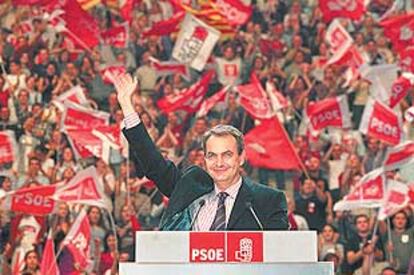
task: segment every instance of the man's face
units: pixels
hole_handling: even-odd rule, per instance
[[[358,231],[358,232],[363,233],[367,233],[369,230],[369,222],[367,218],[362,216],[356,220],[356,227]]]
[[[245,153],[243,152],[239,155],[237,148],[237,143],[235,137],[228,135],[224,136],[212,136],[206,141],[205,163],[206,169],[216,184],[221,188],[226,188],[235,183],[240,176],[239,171],[240,166],[245,162]]]
[[[400,230],[405,228],[407,221],[406,216],[402,213],[398,213],[394,216],[393,221],[393,223],[395,227],[395,228],[400,229]]]

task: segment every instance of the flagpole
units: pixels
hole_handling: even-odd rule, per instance
[[[391,226],[390,219],[391,218],[387,217],[387,226],[388,242],[392,245],[393,245],[392,241]],[[394,262],[393,261],[393,251],[389,251],[390,263]]]

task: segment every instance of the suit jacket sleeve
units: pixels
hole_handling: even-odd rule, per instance
[[[123,132],[128,141],[132,153],[137,162],[138,169],[143,172],[144,175],[155,183],[161,192],[168,197],[170,196],[180,175],[180,172],[173,162],[165,160],[151,139],[142,123],[141,123],[134,127],[129,129],[123,129]]]
[[[269,193],[268,203],[269,209],[268,213],[265,219],[264,230],[289,230],[289,225],[287,213],[287,203],[286,198],[283,192],[278,191],[276,192]]]

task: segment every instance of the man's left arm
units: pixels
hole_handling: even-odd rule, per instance
[[[264,226],[264,230],[289,230],[289,225],[287,213],[287,203],[286,198],[284,193],[280,191],[276,191],[271,193],[267,201],[266,202],[267,208],[268,213],[265,214]]]

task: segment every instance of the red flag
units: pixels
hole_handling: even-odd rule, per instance
[[[367,174],[363,177],[360,180],[341,201],[337,202],[334,207],[334,211],[338,211],[351,210],[357,208],[376,208],[381,206],[385,195],[385,177],[382,169],[376,169]]]
[[[54,244],[52,236],[52,230],[50,230],[48,236],[45,246],[43,250],[42,259],[40,269],[40,274],[56,275],[60,274],[57,265],[56,261],[56,257],[54,248]]]
[[[119,0],[119,9],[121,17],[126,21],[129,22],[132,20],[132,13],[134,5],[135,0]]]
[[[78,203],[97,206],[107,209],[111,212],[111,204],[105,194],[103,190],[103,183],[99,181],[96,171],[95,166],[91,166],[77,173],[69,182],[64,185],[57,188],[53,196],[54,199],[56,200],[74,203]]]
[[[289,106],[289,102],[288,101],[281,92],[277,90],[274,84],[269,81],[267,81],[266,84],[266,90],[270,98],[273,108],[276,111],[280,111],[278,110],[286,108]]]
[[[263,89],[260,82],[254,73],[251,77],[252,81],[250,84],[242,85],[237,86],[236,88],[240,95],[240,103],[246,110],[250,115],[257,119],[270,119],[273,115],[273,111],[270,102],[267,97],[266,93]]]
[[[109,124],[109,114],[101,111],[97,111],[92,109],[86,108],[78,104],[73,103],[66,101],[64,102],[65,110],[62,119],[62,129],[66,130],[69,129],[88,129],[95,128],[101,126],[105,126]]]
[[[10,209],[15,212],[20,212],[37,216],[46,215],[50,214],[54,210],[55,202],[52,197],[56,189],[56,185],[49,185],[45,186],[38,186],[27,188],[20,189],[14,192],[10,193],[6,200],[6,205],[10,206]]]
[[[396,79],[392,85],[391,91],[390,102],[390,107],[393,108],[404,98],[406,97],[410,88],[412,88],[412,85],[410,80],[403,76],[401,76],[397,79]]]
[[[129,38],[129,28],[127,24],[122,24],[107,30],[108,31],[102,32],[101,31],[101,36],[105,44],[110,45],[117,48],[126,48]]]
[[[284,170],[295,169],[299,170],[304,165],[301,165],[301,161],[296,152],[283,127],[280,123],[276,117],[266,120],[262,120],[260,125],[254,128],[245,135],[245,147],[247,159],[252,166],[256,167],[272,169],[280,169]]]
[[[67,101],[81,105],[85,107],[90,107],[89,103],[87,99],[81,86],[75,86],[60,95],[55,99],[51,102],[54,104],[63,112],[65,107],[64,106],[64,102]]]
[[[61,17],[65,23],[66,32],[71,38],[72,36],[74,42],[81,47],[88,48],[93,48],[99,44],[99,33],[100,33],[98,24],[92,16],[84,10],[82,8],[77,1],[73,0],[67,0],[62,7],[62,9],[64,12]]]
[[[178,31],[179,25],[183,19],[185,15],[185,12],[179,12],[175,14],[170,18],[166,20],[155,23],[151,28],[143,33],[144,37],[153,35],[157,36],[161,36],[168,35],[174,32]]]
[[[400,52],[414,43],[414,34],[413,36],[414,28],[414,13],[408,13],[410,14],[397,15],[386,19],[380,22],[380,25],[383,29],[384,35],[387,36],[393,45],[394,49]]]
[[[383,165],[385,170],[388,171],[394,170],[399,168],[404,165],[414,163],[414,142],[412,141],[408,141],[388,149],[387,152]]]
[[[89,255],[91,236],[91,230],[89,220],[87,216],[85,208],[82,209],[69,231],[62,243],[62,244],[66,246],[72,255],[75,263],[77,263],[82,271],[90,271],[93,267],[93,262],[89,260]]]
[[[203,99],[205,95],[208,90],[208,86],[215,73],[211,70],[204,75],[201,79],[190,87],[182,91],[177,95],[171,98],[164,97],[157,102],[158,107],[166,114],[178,110],[183,110],[190,114],[196,112],[200,108]]]
[[[400,66],[403,71],[411,72],[414,73],[414,47],[407,47],[409,48],[405,48],[400,51]]]
[[[182,76],[188,80],[190,80],[190,74],[189,69],[187,65],[182,63],[170,61],[166,61],[162,62],[155,58],[151,57],[150,58],[150,62],[151,66],[156,72],[158,76],[162,76],[174,74],[178,74]]]
[[[251,15],[253,10],[251,5],[246,5],[239,0],[216,0],[215,3],[216,7],[221,15],[225,17],[230,25],[232,25],[237,26],[245,24],[249,19]]]
[[[378,216],[378,220],[384,220],[388,217],[393,215],[408,205],[410,201],[409,192],[409,188],[406,184],[396,181],[392,180],[388,180],[387,185],[385,199],[379,211]]]
[[[16,158],[16,144],[14,134],[12,131],[0,131],[0,164],[5,164],[14,162]]]
[[[267,56],[271,55],[275,51],[281,51],[283,50],[285,46],[283,42],[279,40],[272,40],[264,38],[261,38],[259,41],[259,45],[260,51],[261,53]]]
[[[322,1],[319,1],[319,6],[322,12],[324,21],[329,23],[333,19],[339,17],[349,18],[352,20],[359,20],[365,11],[365,7],[364,0],[326,0]]]
[[[339,96],[341,97],[329,98],[325,99],[321,101],[316,102],[312,102],[308,105],[306,109],[306,113],[312,125],[313,129],[318,130],[328,127],[347,128],[351,128],[351,123],[349,110],[346,96]]]
[[[203,101],[197,113],[197,117],[202,117],[208,114],[208,113],[213,107],[219,103],[223,102],[224,103],[227,93],[228,89],[229,91],[230,86],[227,86],[223,88],[218,92],[212,96],[207,99]]]
[[[369,136],[380,140],[385,142],[389,144],[396,145],[401,141],[402,137],[402,130],[399,119],[398,115],[391,109],[387,106],[378,101],[370,99],[365,107],[361,122],[359,129],[362,133]]]
[[[100,71],[100,72],[105,83],[109,84],[113,83],[113,77],[121,74],[125,74],[126,72],[125,66],[123,65],[106,65],[108,66],[104,66]]]

